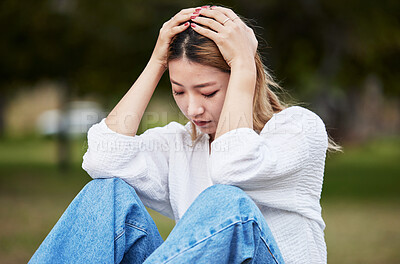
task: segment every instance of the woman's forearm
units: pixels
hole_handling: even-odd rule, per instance
[[[237,128],[244,127],[253,128],[253,100],[256,81],[256,70],[254,61],[247,62],[241,62],[231,66],[231,74],[223,107],[221,113],[216,132],[215,139],[227,132]]]
[[[130,136],[135,136],[145,110],[150,100],[157,85],[165,70],[165,67],[151,60],[149,62],[139,77],[125,95],[108,115],[105,121],[108,127],[112,130],[118,133]]]

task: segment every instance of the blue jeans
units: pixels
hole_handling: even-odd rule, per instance
[[[208,188],[198,196],[164,242],[161,237],[155,224],[132,187],[119,178],[93,180],[86,185],[72,202],[32,257],[29,263],[175,263],[284,263],[278,247],[262,214],[252,200],[240,188],[224,185],[215,185]]]

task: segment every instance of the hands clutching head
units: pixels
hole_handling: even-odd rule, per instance
[[[166,70],[167,66],[167,55],[170,44],[174,36],[186,30],[190,27],[196,32],[212,40],[217,46],[228,65],[231,67],[245,63],[254,63],[254,58],[257,50],[258,42],[252,29],[245,24],[235,12],[227,8],[215,6],[203,6],[203,7],[183,9],[169,20],[164,23],[160,31],[156,46],[153,52],[152,59],[163,66]]]

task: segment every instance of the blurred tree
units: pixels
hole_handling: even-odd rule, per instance
[[[353,105],[363,93],[365,81],[372,75],[377,77],[382,83],[383,92],[388,96],[398,97],[400,93],[399,81],[400,43],[400,2],[388,0],[378,2],[369,0],[365,1],[357,0],[348,1],[310,0],[281,1],[275,0],[259,2],[255,6],[243,0],[241,6],[246,14],[251,14],[265,29],[264,35],[273,49],[267,49],[267,64],[273,67],[277,80],[282,80],[283,86],[302,100],[312,102],[329,126],[339,128],[331,134],[344,138],[353,120],[358,118],[350,116],[354,114]]]

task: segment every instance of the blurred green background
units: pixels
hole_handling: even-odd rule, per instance
[[[86,150],[86,130],[105,116],[125,93],[140,73],[150,56],[162,24],[182,8],[207,4],[221,4],[231,7],[238,13],[253,20],[254,28],[260,38],[259,42],[265,63],[293,100],[318,113],[324,120],[330,133],[344,148],[344,153],[328,154],[322,198],[323,216],[327,224],[326,235],[329,263],[400,263],[400,90],[399,86],[400,52],[400,2],[391,0],[375,2],[370,0],[338,1],[318,0],[268,1],[223,1],[215,2],[166,0],[133,1],[52,0],[21,1],[3,0],[0,4],[0,160],[0,263],[26,263],[81,188],[91,179],[81,168],[82,157]],[[142,120],[140,131],[172,121],[186,122],[177,109],[170,94],[169,79],[164,75]],[[165,239],[173,226],[174,222],[151,211]]]

